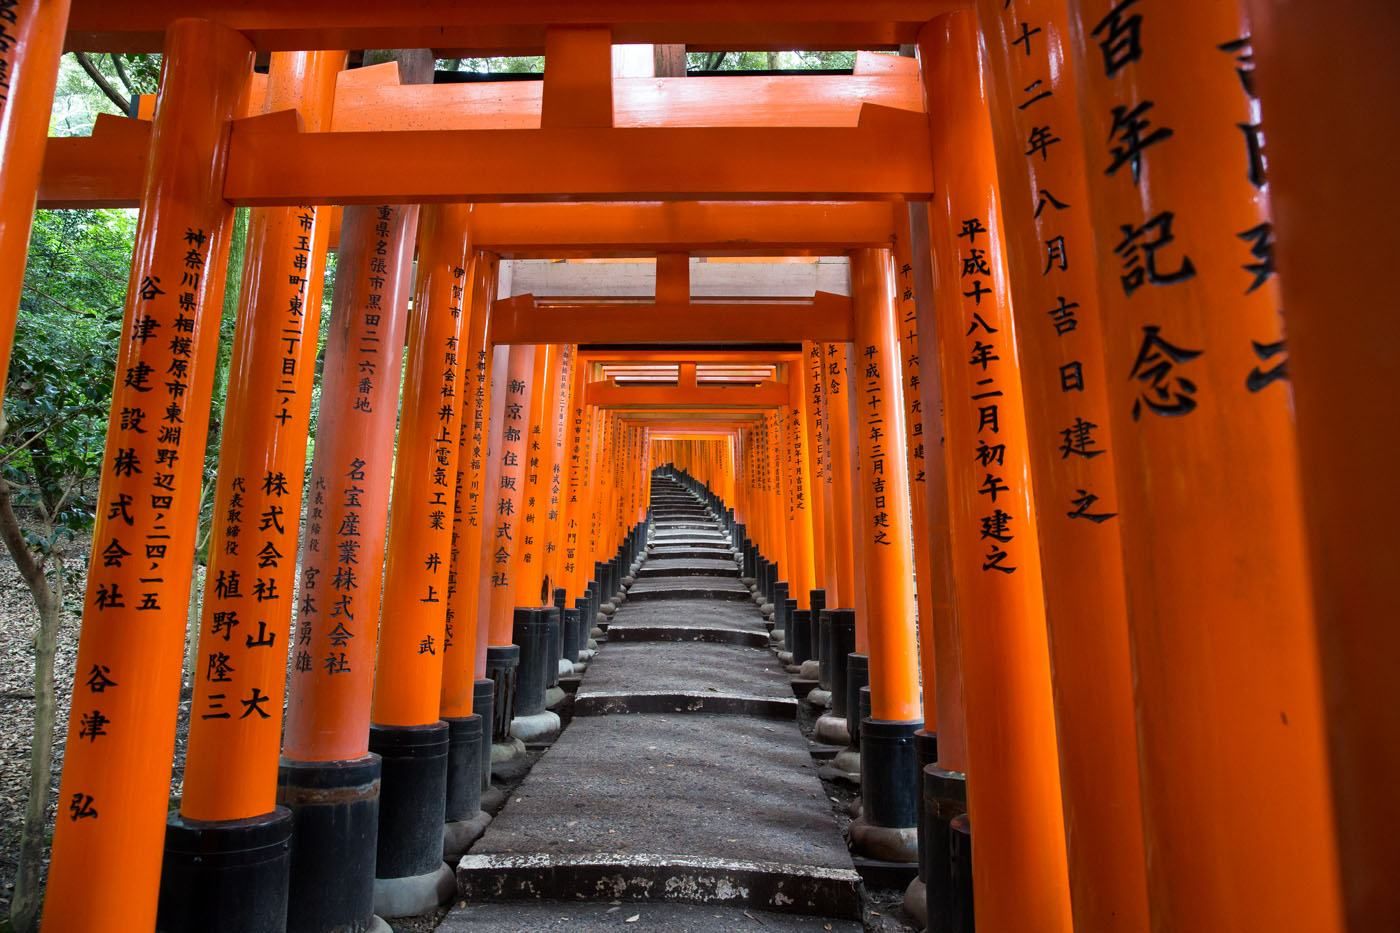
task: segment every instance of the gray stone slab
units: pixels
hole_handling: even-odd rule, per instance
[[[646,578],[668,576],[705,576],[738,577],[738,569],[734,559],[674,559],[651,557],[642,565],[637,574],[637,578]]]
[[[639,579],[628,591],[628,602],[659,600],[716,600],[749,601],[751,592],[737,578],[680,576]]]
[[[599,654],[590,668],[586,685],[580,692],[606,694],[627,691],[666,692],[706,691],[733,694],[748,694],[778,698],[792,698],[789,679],[771,653],[733,645],[660,642],[656,643],[615,643]]]
[[[457,871],[465,896],[471,897],[660,897],[691,902],[732,898],[749,905],[834,914],[854,895],[852,862],[836,826],[804,740],[793,724],[745,716],[685,713],[577,718],[522,783]]]
[[[857,922],[790,915],[732,906],[683,904],[660,902],[631,902],[615,905],[607,902],[574,901],[520,902],[472,904],[452,909],[437,929],[441,933],[598,933],[602,931],[665,931],[669,933],[739,933],[744,930],[759,933],[860,933],[863,927]]]
[[[579,695],[573,708],[573,716],[626,715],[652,713],[711,713],[741,715],[788,721],[796,720],[798,708],[796,698],[778,698],[744,694],[703,691],[639,691],[629,690],[608,693],[590,692]]]
[[[659,545],[651,548],[647,551],[648,561],[657,560],[724,560],[733,563],[732,549],[727,548],[699,547],[689,547],[682,545]]]
[[[667,628],[719,628],[737,631],[761,633],[763,637],[762,646],[767,644],[767,628],[757,607],[750,601],[746,602],[703,599],[680,599],[676,600],[637,603],[630,600],[613,617],[610,627],[610,633],[631,627]]]

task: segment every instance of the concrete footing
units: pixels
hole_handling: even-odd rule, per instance
[[[436,869],[425,874],[401,878],[384,879],[376,878],[374,885],[374,902],[375,912],[379,917],[396,918],[417,916],[431,911],[453,899],[457,892],[456,878],[453,869],[444,862]]]
[[[849,746],[850,738],[846,718],[828,713],[818,717],[814,727],[814,735],[817,740],[830,745]],[[831,692],[827,691],[828,702]],[[814,694],[822,691],[813,691]]]
[[[848,747],[839,752],[830,762],[820,768],[818,773],[823,779],[845,782],[859,787],[861,779],[861,763],[859,753],[854,749]]]
[[[543,712],[526,716],[518,716],[511,722],[511,736],[523,743],[551,741],[559,735],[561,724],[558,714],[547,710]]]
[[[819,673],[820,663],[816,660],[810,659],[802,662],[800,667],[799,676],[805,679],[811,679],[815,680],[819,679]]]
[[[905,892],[903,900],[903,908],[905,912],[914,922],[914,926],[918,929],[922,929],[928,926],[927,895],[925,883],[917,877],[910,882]]]
[[[818,687],[808,692],[806,698],[806,702],[810,705],[816,708],[829,708],[831,704],[831,691]]]
[[[546,691],[546,707],[551,710],[563,703],[567,697],[567,693],[560,687],[549,687]],[[570,672],[572,674],[572,667]]]
[[[882,827],[871,825],[862,817],[852,821],[849,828],[852,843],[855,851],[872,858],[885,861],[915,863],[918,856],[917,827]]]

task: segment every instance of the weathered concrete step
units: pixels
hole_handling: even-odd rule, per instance
[[[541,758],[457,870],[463,899],[648,900],[727,905],[851,919],[859,915],[858,878],[803,740],[794,725],[752,716],[698,714],[577,717],[549,752]]]
[[[570,900],[536,902],[534,901],[472,904],[452,909],[437,928],[438,933],[595,933],[634,928],[629,922],[635,919],[635,929],[684,933],[737,933],[742,930],[757,933],[860,933],[862,926],[855,921],[790,915],[733,906],[668,903],[649,900],[614,905],[607,902],[584,902]]]
[[[589,668],[587,693],[614,694],[632,691],[684,693],[695,692],[758,696],[773,699],[791,699],[790,677],[772,653],[741,646],[709,643],[610,643],[606,651],[600,653]]]
[[[770,644],[769,634],[764,630],[755,631],[716,626],[698,625],[692,626],[634,625],[609,627],[607,638],[609,646],[625,642],[652,642],[657,641],[680,642],[702,642],[718,644],[742,645],[754,648],[767,648]]]
[[[656,547],[675,547],[702,548],[726,550],[732,550],[732,545],[719,536],[709,537],[698,536],[693,533],[682,534],[662,535],[654,534],[651,540],[652,545]]]
[[[648,551],[648,561],[671,560],[694,560],[715,561],[719,560],[729,563],[733,563],[732,550],[723,548],[671,546],[662,545],[654,547]]]
[[[700,578],[692,576],[662,576],[639,580],[627,591],[628,601],[633,603],[653,600],[702,599],[743,601],[750,599],[750,590],[736,577],[730,578],[718,577]]]
[[[703,576],[738,577],[738,569],[734,559],[669,559],[657,557],[650,557],[643,564],[636,575],[640,578],[675,576]]]
[[[704,691],[643,691],[639,690],[608,692],[590,690],[576,695],[573,713],[575,717],[627,714],[666,713],[706,713],[740,715],[790,721],[797,719],[797,699]]]

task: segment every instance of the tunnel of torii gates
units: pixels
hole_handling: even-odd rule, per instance
[[[367,930],[380,886],[441,870],[444,839],[476,819],[493,746],[509,754],[517,700],[546,643],[612,612],[646,544],[651,471],[674,477],[714,506],[786,645],[867,682],[869,708],[818,728],[860,738],[864,806],[854,843],[885,854],[920,837],[931,929],[968,928],[971,892],[983,931],[1394,931],[1400,923],[1400,662],[1394,486],[1377,474],[1394,456],[1394,306],[1377,273],[1393,261],[1395,186],[1384,184],[1398,131],[1397,11],[1389,4],[1120,0],[755,0],[749,3],[184,0],[6,0],[0,4],[0,342],[8,362],[32,208],[139,206],[43,922],[46,931],[155,928],[188,930]],[[252,207],[220,459],[183,798],[167,813],[182,650],[231,219],[236,206]],[[91,138],[44,138],[63,50],[163,52],[162,88],[135,119],[99,117]],[[611,46],[638,42],[706,49],[900,49],[906,56],[861,54],[852,74],[614,78]],[[691,257],[849,257],[849,289],[807,297],[692,297]],[[656,296],[497,297],[502,262],[527,258],[655,257]],[[544,53],[542,82],[432,84],[432,56]],[[306,453],[325,252],[333,241],[339,258],[310,473]],[[349,71],[345,49],[400,49]]]

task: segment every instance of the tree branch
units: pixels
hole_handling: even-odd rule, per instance
[[[19,520],[13,508],[9,483],[0,478],[0,535],[14,560],[20,573],[37,601],[51,597],[51,592],[42,563],[29,548],[24,539]]]
[[[123,114],[130,114],[131,102],[117,91],[91,60],[85,52],[78,51],[73,53],[80,65],[98,87]]]
[[[117,53],[111,53],[110,58],[118,76],[128,93],[133,97],[137,96],[136,90],[128,74]]]

